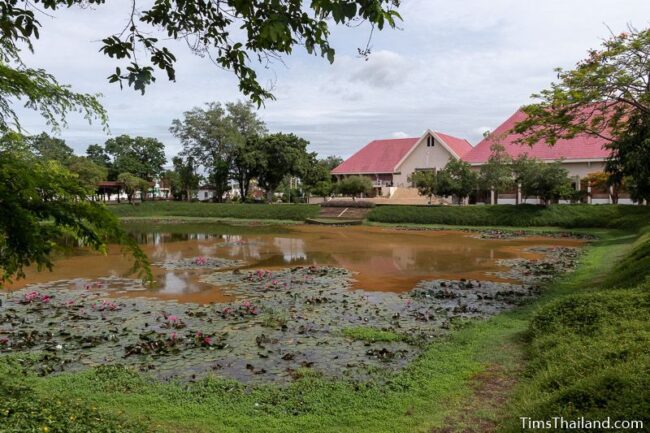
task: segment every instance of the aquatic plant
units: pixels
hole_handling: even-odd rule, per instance
[[[37,291],[29,291],[31,292],[24,293],[21,302],[22,304],[41,303],[46,303],[50,302],[51,296],[47,294],[43,294]]]

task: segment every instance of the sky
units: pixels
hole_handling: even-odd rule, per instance
[[[269,85],[277,99],[266,103],[259,113],[271,132],[294,133],[310,141],[310,149],[322,156],[336,155],[348,157],[372,139],[420,136],[427,128],[464,138],[475,146],[486,130],[494,129],[520,106],[531,102],[530,95],[548,86],[556,76],[555,67],[570,68],[612,32],[619,33],[631,25],[642,29],[650,25],[650,2],[646,0],[446,0],[403,0],[399,10],[403,18],[398,28],[373,33],[370,59],[359,58],[357,49],[365,46],[371,29],[367,26],[333,28],[331,40],[337,54],[332,66],[325,59],[309,55],[300,47],[279,62],[257,68],[264,84]],[[53,16],[39,15],[42,27],[34,54],[24,54],[28,66],[44,68],[76,91],[102,94],[101,101],[109,114],[109,133],[75,115],[69,117],[69,125],[59,135],[81,155],[89,144],[105,142],[110,136],[124,134],[156,137],[164,143],[169,158],[181,149],[180,143],[169,131],[172,120],[183,116],[183,112],[206,103],[245,100],[232,73],[218,68],[208,60],[192,54],[185,43],[170,41],[168,45],[178,58],[176,82],[170,82],[159,72],[155,83],[143,94],[108,83],[106,77],[114,71],[116,63],[98,52],[102,38],[121,31],[128,17],[130,3],[125,0],[114,0],[100,7],[58,10]],[[22,123],[30,134],[49,130],[37,113],[21,110]]]

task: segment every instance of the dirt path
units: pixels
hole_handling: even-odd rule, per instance
[[[454,412],[445,419],[443,427],[431,429],[429,433],[489,433],[496,432],[500,423],[507,415],[507,409],[508,401],[517,382],[521,368],[521,363],[517,363],[517,367],[506,367],[498,363],[490,364],[481,372],[475,375],[471,380],[472,393],[466,398]],[[510,347],[506,350],[519,351]]]

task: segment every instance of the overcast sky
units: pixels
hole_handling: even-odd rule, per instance
[[[307,55],[301,48],[267,70],[259,69],[266,82],[272,82],[277,100],[268,102],[259,113],[272,131],[292,132],[310,140],[312,149],[323,155],[349,156],[369,141],[377,138],[419,136],[427,128],[462,137],[476,145],[485,129],[493,129],[520,106],[530,101],[530,94],[544,88],[554,79],[554,67],[571,67],[612,31],[618,34],[629,24],[642,28],[650,25],[650,2],[646,0],[445,0],[402,0],[400,11],[404,19],[400,29],[375,33],[371,43],[372,55],[368,61],[357,57],[357,48],[364,46],[368,37],[369,27],[335,28],[332,41],[338,55],[333,66],[321,58]],[[145,95],[107,83],[106,79],[116,65],[98,52],[101,38],[119,31],[126,22],[129,6],[124,0],[115,0],[93,10],[83,9],[61,10],[53,17],[39,16],[43,26],[35,54],[24,57],[30,66],[42,67],[78,91],[103,94],[102,101],[108,112],[111,135],[127,134],[157,137],[165,144],[168,156],[175,154],[181,146],[168,130],[172,119],[180,117],[184,111],[211,101],[227,102],[243,98],[231,73],[217,68],[207,60],[193,55],[183,44],[170,44],[178,58],[176,83],[169,83],[161,73]],[[69,127],[60,134],[80,154],[90,144],[104,142],[108,137],[98,124],[89,125],[82,119],[71,116]],[[24,125],[31,134],[48,129],[36,114],[24,113]]]

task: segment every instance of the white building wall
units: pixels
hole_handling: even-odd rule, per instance
[[[441,143],[436,140],[433,147],[428,147],[426,138],[419,142],[417,146],[397,168],[398,173],[393,176],[393,184],[397,187],[407,187],[411,186],[407,178],[417,169],[432,169],[430,168],[440,169],[444,168],[447,163],[451,158],[455,158]]]
[[[566,169],[569,173],[569,177],[579,176],[581,179],[586,177],[588,174],[596,172],[601,172],[605,170],[605,164],[604,160],[599,162],[563,162],[562,167]]]

